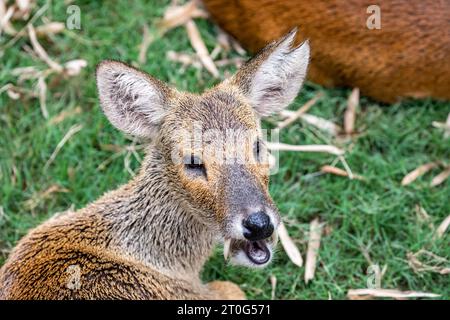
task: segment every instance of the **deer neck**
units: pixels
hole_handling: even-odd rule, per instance
[[[113,223],[110,246],[116,247],[147,265],[178,274],[183,274],[187,276],[193,275],[197,276],[210,255],[216,239],[211,228],[199,220],[197,215],[184,201],[177,190],[173,188],[164,170],[164,163],[162,157],[156,152],[150,152],[144,161],[140,172],[130,183],[123,187],[125,196],[120,199],[113,197],[115,207],[120,209],[116,209],[107,214]]]

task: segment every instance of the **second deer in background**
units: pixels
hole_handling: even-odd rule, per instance
[[[430,97],[450,100],[450,2],[442,0],[403,0],[377,1],[376,10],[372,10],[373,2],[361,0],[318,0],[314,1],[292,0],[242,0],[238,1],[216,0],[202,0],[216,22],[239,41],[245,47],[253,52],[263,47],[265,43],[278,38],[295,26],[299,27],[298,41],[310,40],[312,58],[308,75],[310,80],[328,87],[340,86],[359,87],[363,94],[384,102],[394,102],[406,97],[421,98]],[[369,26],[375,14],[379,24],[375,29]]]

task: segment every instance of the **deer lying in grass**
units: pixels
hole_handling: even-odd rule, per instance
[[[392,103],[405,98],[422,98],[429,97],[450,100],[450,1],[422,0],[381,0],[377,1],[355,0],[241,0],[237,1],[221,0],[202,0],[204,4],[215,21],[248,49],[254,52],[270,41],[276,39],[295,26],[300,26],[299,40],[308,39],[314,49],[308,74],[309,79],[322,85],[330,87],[347,86],[360,88],[361,93],[381,101]]]
[[[296,96],[305,77],[309,58],[309,43],[292,48],[295,30],[277,42],[271,43],[237,72],[234,76],[200,95],[179,92],[154,78],[120,62],[104,61],[98,66],[96,75],[101,106],[109,121],[117,128],[128,134],[150,139],[140,173],[127,184],[106,194],[96,201],[77,211],[54,217],[33,230],[19,242],[0,272],[0,299],[206,299],[245,298],[244,293],[234,283],[217,281],[202,285],[199,274],[216,243],[223,242],[225,255],[230,257],[232,263],[254,267],[264,267],[271,261],[279,218],[276,208],[268,192],[268,164],[263,161],[264,145],[261,139],[260,118],[279,111],[290,104]],[[205,139],[203,144],[192,147],[187,155],[184,151],[185,134],[194,131],[192,123],[201,123],[202,134],[209,130],[225,136],[230,129],[237,133],[252,132],[252,139],[237,142],[245,151],[223,163],[217,153],[206,151],[208,145],[219,151],[226,147],[220,137]],[[188,139],[188,143],[198,143]]]

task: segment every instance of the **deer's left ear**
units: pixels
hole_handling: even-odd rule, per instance
[[[310,49],[307,41],[296,47],[292,47],[296,34],[296,28],[279,41],[271,43],[263,49],[252,59],[243,66],[230,81],[232,83],[238,86],[250,102],[260,116],[264,117],[280,111],[288,106],[296,97],[305,79],[310,55]]]

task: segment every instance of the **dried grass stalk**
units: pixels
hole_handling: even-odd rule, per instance
[[[344,129],[345,133],[349,135],[353,133],[354,131],[355,122],[356,116],[356,109],[359,104],[359,90],[358,88],[354,88],[348,98],[347,103],[347,108],[344,115]]]
[[[231,44],[229,36],[223,30],[219,29],[218,28],[218,33],[216,38],[217,42],[222,49],[227,52],[231,50]]]
[[[6,84],[0,88],[0,94],[6,91],[11,89],[13,87],[12,83],[8,83]]]
[[[409,266],[417,273],[424,272],[432,272],[437,273],[443,275],[450,274],[450,268],[448,265],[448,260],[433,253],[426,250],[422,249],[415,253],[408,252],[407,257]],[[427,263],[421,261],[422,256],[424,259]]]
[[[9,7],[10,8],[6,8],[4,1],[0,1],[0,36],[3,30],[9,35],[13,35],[17,32],[15,30],[10,23],[10,21],[15,11],[14,5]]]
[[[167,9],[162,20],[158,24],[161,34],[162,34],[173,28],[186,24],[190,20],[196,18],[208,18],[208,13],[202,9],[198,7],[197,1],[190,1],[182,6],[172,6]]]
[[[320,245],[322,231],[322,227],[320,223],[318,217],[310,223],[310,229],[308,245],[305,267],[305,274],[304,278],[306,283],[313,279],[314,277],[316,266],[317,257]]]
[[[0,204],[0,222],[3,222],[6,218],[7,217],[4,211],[3,205],[2,207]]]
[[[339,134],[342,130],[342,128],[338,125],[331,121],[320,117],[308,114],[305,114],[300,118],[307,123],[316,127],[321,130],[329,133],[330,135],[335,136]]]
[[[246,55],[246,51],[234,38],[230,37],[231,46],[233,47],[233,50],[237,52],[240,56],[244,56]]]
[[[13,89],[8,89],[7,92],[8,97],[13,100],[18,100],[20,97],[20,93],[16,91]]]
[[[215,78],[219,78],[219,73],[213,61],[209,55],[208,51],[204,42],[194,21],[190,20],[185,23],[188,36],[192,46],[196,52],[201,62],[204,66]]]
[[[76,59],[66,62],[64,65],[64,70],[66,75],[73,76],[78,75],[81,71],[81,70],[87,66],[87,61],[83,59]]]
[[[180,63],[184,66],[191,66],[195,68],[200,69],[202,68],[202,65],[198,57],[196,56],[184,53],[172,51],[167,51],[166,56],[168,60]]]
[[[240,68],[245,62],[247,60],[241,57],[235,57],[233,58],[223,59],[217,60],[215,61],[215,65],[218,67],[224,67],[229,65],[233,65],[237,68]]]
[[[11,47],[25,34],[25,30],[44,14],[47,10],[49,6],[49,3],[45,3],[41,8],[39,8],[33,16],[27,23],[19,32],[15,32],[14,37],[3,46],[2,49],[5,50],[10,47]]]
[[[64,145],[69,139],[83,128],[83,125],[77,124],[78,125],[73,125],[68,131],[62,139],[57,145],[55,149],[50,157],[46,163],[43,170],[47,170],[48,168],[55,159],[61,149]]]
[[[431,162],[420,166],[406,175],[401,181],[401,185],[404,186],[408,185],[427,172],[433,169],[439,165],[439,163],[437,162]]]
[[[343,156],[339,156],[339,159],[343,165],[348,175],[348,176],[351,180],[355,178],[355,177],[350,167],[347,162]]]
[[[292,145],[281,143],[269,143],[268,141],[267,145],[270,150],[288,151],[307,152],[321,152],[328,153],[336,155],[340,155],[345,154],[343,150],[331,145]]]
[[[144,24],[143,29],[143,38],[141,43],[140,46],[138,58],[138,62],[142,65],[146,63],[147,59],[147,52],[150,45],[153,41],[154,40],[150,32],[149,28],[147,24]]]
[[[31,0],[15,0],[16,4],[20,11],[23,11],[30,10],[31,6]]]
[[[20,93],[11,83],[7,83],[7,84],[0,88],[0,94],[4,92],[6,92],[9,98],[13,100],[18,100],[20,97]]]
[[[447,275],[450,274],[450,268],[444,268],[442,269],[441,269],[439,273],[443,275]]]
[[[14,86],[13,84],[9,83],[4,86],[0,88],[0,94],[6,91],[8,95],[11,99],[16,100],[20,98],[24,95],[35,98],[39,96],[39,95],[35,93],[35,92],[25,88]]]
[[[328,165],[326,165],[321,168],[321,172],[346,177],[350,177],[349,173],[346,171],[336,167]],[[364,179],[362,176],[353,174],[353,175],[351,179],[365,180]]]
[[[416,216],[417,216],[418,223],[423,224],[428,223],[428,227],[432,230],[434,230],[434,225],[431,221],[430,217],[426,210],[419,204],[418,203],[415,207]]]
[[[303,263],[303,260],[300,252],[295,244],[290,237],[284,224],[284,223],[281,222],[278,228],[278,235],[279,237],[284,250],[292,262],[299,267],[302,267]]]
[[[275,300],[275,294],[276,290],[277,280],[276,276],[272,275],[270,276],[271,288],[272,286],[271,295],[271,300]]]
[[[81,107],[77,106],[76,108],[68,110],[65,110],[60,113],[51,119],[50,118],[49,124],[51,125],[55,125],[60,123],[64,121],[64,120],[73,116],[81,113],[82,111]]]
[[[25,207],[29,210],[33,210],[34,209],[44,200],[49,198],[52,194],[57,193],[64,193],[69,192],[69,190],[60,186],[56,184],[54,184],[47,188],[46,190],[38,192],[32,195],[31,198],[24,202]]]
[[[319,98],[323,96],[323,94],[321,93],[317,93],[313,98],[308,101],[301,107],[296,111],[292,113],[289,117],[284,120],[277,125],[277,128],[281,129],[286,127],[294,122],[300,117],[304,114],[316,103]]]
[[[439,128],[444,130],[444,139],[446,139],[450,137],[450,112],[447,117],[447,119],[445,123],[441,122],[433,121],[432,124],[434,127]]]
[[[15,68],[11,70],[11,74],[14,76],[19,77],[19,81],[26,79],[37,78],[40,73],[40,72],[36,67],[32,66],[27,66],[29,67],[21,67]]]
[[[43,25],[36,27],[35,32],[36,30],[36,35],[39,37],[47,36],[57,34],[63,32],[65,29],[65,24],[61,22],[50,22]]]
[[[15,2],[17,9],[18,9],[14,15],[15,20],[16,19],[20,19],[24,20],[28,19],[29,16],[32,8],[35,4],[35,1],[27,0],[16,0]]]
[[[449,177],[450,177],[450,166],[449,166],[436,176],[433,178],[430,184],[431,187],[433,187],[437,186],[441,184]]]
[[[36,32],[32,24],[28,24],[28,32],[31,43],[33,47],[33,49],[40,59],[42,59],[50,68],[58,73],[62,73],[63,72],[63,68],[62,66],[51,59],[43,48],[38,41],[36,36]]]
[[[210,55],[211,59],[215,60],[218,57],[222,50],[221,46],[217,43],[216,44],[214,48],[211,52]]]
[[[49,115],[46,105],[46,100],[47,86],[44,77],[40,76],[38,79],[37,85],[39,94],[39,99],[41,111],[45,119],[48,119]]]
[[[336,167],[328,165],[326,165],[321,168],[321,172],[326,173],[328,173],[340,176],[347,177],[348,177],[348,173],[346,171]]]
[[[447,216],[439,226],[436,231],[436,236],[439,238],[443,237],[444,234],[448,228],[450,224],[450,215],[448,216]]]
[[[301,120],[333,136],[340,134],[338,133],[342,131],[342,128],[336,124],[331,121],[314,115],[308,114],[304,114],[300,116]],[[288,117],[292,116],[294,112],[288,110],[284,110],[279,114],[284,117]]]
[[[444,134],[444,138],[446,139],[450,137],[450,112],[447,117],[446,124],[446,129]]]
[[[348,298],[354,300],[364,298],[392,298],[396,299],[415,298],[435,298],[440,297],[440,295],[432,293],[412,291],[402,291],[394,289],[350,289],[347,294]]]

